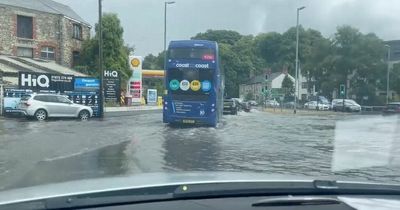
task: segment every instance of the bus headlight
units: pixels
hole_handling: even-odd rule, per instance
[[[167,110],[169,109],[165,106],[164,109]]]
[[[214,104],[210,105],[213,107],[216,105]]]
[[[211,112],[214,112],[215,110],[216,109],[211,109]]]

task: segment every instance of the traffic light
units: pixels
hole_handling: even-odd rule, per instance
[[[346,85],[342,84],[340,86],[340,94],[341,96],[345,96],[345,86]]]

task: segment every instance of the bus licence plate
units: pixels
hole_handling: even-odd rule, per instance
[[[195,122],[195,120],[182,120],[183,123],[188,124],[194,124]]]

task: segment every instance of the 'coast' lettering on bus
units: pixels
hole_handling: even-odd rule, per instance
[[[179,68],[180,67],[187,68],[191,67],[191,65],[188,63],[177,63],[175,66]],[[197,68],[201,68],[206,69],[204,68],[209,68],[209,64],[195,64],[194,67]],[[193,68],[193,63],[192,65]]]
[[[195,64],[195,68],[209,68],[209,64]]]
[[[175,67],[186,67],[186,68],[190,67],[190,64],[189,63],[183,64],[179,63],[175,65],[177,66]]]

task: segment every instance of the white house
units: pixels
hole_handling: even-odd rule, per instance
[[[239,88],[239,97],[245,98],[250,92],[253,98],[251,99],[260,101],[263,97],[262,91],[265,87],[273,93],[276,92],[282,91],[282,83],[287,74],[293,83],[297,84],[294,77],[287,73],[283,72],[277,72],[275,73],[265,74],[252,77],[249,81],[244,84],[241,84]],[[308,92],[308,83],[306,77],[300,75],[299,89],[295,92],[297,96],[303,100],[306,100],[310,96],[315,94],[315,88],[313,85],[311,93]]]

